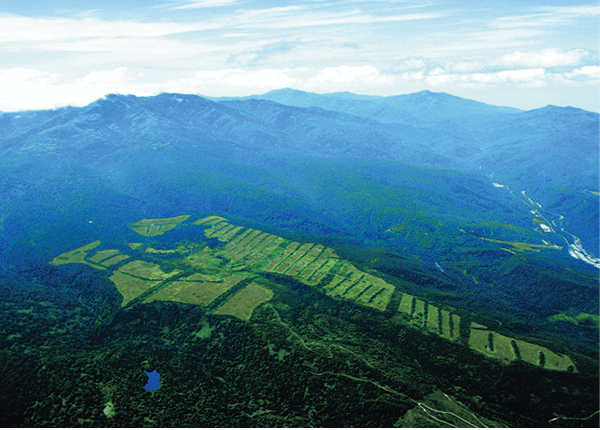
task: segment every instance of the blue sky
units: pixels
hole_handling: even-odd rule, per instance
[[[405,94],[427,89],[500,105],[531,109],[548,105],[573,106],[598,112],[600,108],[599,2],[580,2],[576,0],[432,1],[397,0],[341,1],[309,0],[274,2],[246,0],[59,0],[30,0],[21,2],[0,2],[0,111],[54,108],[67,105],[83,106],[109,93],[153,95],[163,92],[177,92],[213,96],[244,96],[286,87],[319,93],[343,91],[375,95]]]

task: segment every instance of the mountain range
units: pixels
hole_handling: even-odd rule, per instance
[[[390,97],[365,96],[348,93],[316,94],[284,89],[252,97],[210,98],[186,94],[162,94],[151,97],[111,94],[87,106],[0,114],[0,277],[4,286],[16,282],[65,292],[95,319],[92,330],[99,339],[107,338],[133,314],[151,310],[139,300],[125,310],[114,304],[119,292],[98,293],[111,285],[99,261],[116,253],[127,259],[140,245],[131,230],[149,237],[145,257],[162,256],[152,266],[166,277],[167,267],[178,267],[169,253],[206,245],[214,264],[231,255],[194,229],[181,230],[175,225],[195,213],[195,219],[229,220],[218,226],[254,229],[287,244],[319,244],[312,259],[324,248],[365,277],[388,287],[393,304],[355,311],[378,318],[397,318],[396,309],[415,316],[419,306],[471,321],[472,340],[491,333],[515,345],[535,345],[541,351],[567,351],[581,369],[589,369],[598,349],[599,189],[599,114],[575,108],[551,106],[528,111],[491,105],[446,94],[427,91]],[[277,282],[280,288],[248,287],[255,294],[280,290],[289,283],[291,297],[322,296],[323,286],[313,289],[266,269],[261,282]],[[129,275],[154,282],[141,262],[128,275],[115,269],[122,294],[137,297],[122,280]],[[102,250],[84,260],[84,254],[105,241],[120,249]],[[78,269],[62,266],[62,257],[91,266]],[[470,348],[487,354],[485,339]],[[267,262],[246,273],[252,280]],[[527,360],[544,368],[544,359],[536,356]],[[233,260],[226,266],[231,280],[236,269]],[[427,324],[443,327],[434,316]],[[414,310],[403,297],[414,298]],[[342,300],[340,306],[359,306]]]
[[[429,279],[419,285],[433,295],[440,285],[452,290],[465,303],[495,310],[507,306],[532,311],[535,318],[568,312],[594,312],[597,307],[598,229],[598,115],[578,109],[551,106],[530,111],[488,105],[442,93],[423,92],[395,97],[371,97],[342,93],[320,95],[285,89],[250,98],[211,100],[194,95],[164,94],[153,97],[110,95],[82,108],[69,107],[50,111],[6,113],[0,117],[0,202],[5,209],[0,225],[3,232],[2,266],[18,271],[54,255],[63,244],[52,239],[56,232],[68,227],[73,245],[93,227],[101,224],[104,231],[134,218],[194,212],[216,213],[273,229],[292,237],[318,238],[381,270],[408,278]],[[23,243],[35,247],[24,254]],[[578,274],[571,277],[562,275],[567,270]],[[503,304],[491,290],[501,292]]]

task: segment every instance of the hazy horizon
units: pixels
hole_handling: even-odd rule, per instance
[[[275,8],[268,2],[256,0],[155,0],[144,2],[129,0],[103,2],[51,0],[42,4],[17,2],[0,7],[0,42],[4,56],[0,68],[0,111],[8,112],[85,105],[110,93],[150,96],[165,92],[192,94],[212,97],[260,95],[275,89],[290,88],[320,94],[338,92],[383,96],[407,94],[425,90],[446,93],[491,104],[528,110],[551,105],[571,106],[599,113],[600,65],[598,35],[600,8],[595,2],[557,0],[499,1],[447,3],[404,1],[341,1],[328,3],[306,0],[287,2]]]
[[[268,93],[284,90],[300,91],[306,94],[325,95],[336,95],[345,93],[363,97],[382,97],[380,98],[410,95],[428,91],[435,94],[447,94],[452,96],[461,97],[454,94],[438,91],[422,90],[414,92],[401,94],[394,94],[387,96],[382,96],[366,94],[353,93],[345,91],[340,91],[325,93],[317,93],[304,91],[293,88],[286,87],[284,88],[279,88],[262,93],[252,94],[244,96],[210,96],[202,94],[188,93],[159,92],[155,94],[143,95],[120,93],[108,93],[87,103],[83,103],[75,105],[71,104],[52,107],[39,109],[24,109],[12,111],[4,111],[0,110],[0,114],[19,113],[33,111],[54,110],[69,107],[74,107],[74,108],[87,106],[99,100],[105,99],[111,95],[145,97],[155,97],[161,94],[175,94],[196,96],[208,99],[233,98],[244,98],[256,96],[260,98]],[[491,103],[484,101],[462,97],[460,98],[494,106],[520,109],[524,111],[539,109],[549,106],[557,106],[551,103],[547,105],[528,109],[523,109],[508,105]],[[569,105],[559,107],[570,107],[578,109],[589,110]],[[600,113],[596,111],[589,111],[595,113]]]

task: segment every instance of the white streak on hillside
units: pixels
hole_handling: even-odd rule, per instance
[[[600,258],[596,258],[590,253],[585,250],[581,244],[581,240],[577,237],[571,234],[573,237],[574,244],[569,244],[568,250],[569,254],[574,258],[579,259],[587,263],[592,265],[600,270]]]
[[[521,193],[524,199],[524,202],[530,206],[530,212],[536,219],[546,221],[538,224],[544,233],[555,233],[567,242],[567,250],[570,256],[592,265],[600,270],[600,258],[596,258],[594,255],[583,248],[580,238],[564,230],[561,226],[565,219],[564,215],[558,214],[553,212],[551,213],[559,218],[550,220],[539,211],[543,209],[541,204],[536,202],[526,195],[524,189]],[[507,186],[494,182],[493,185],[499,188],[506,188],[511,194],[517,198],[522,199]],[[554,229],[554,227],[559,228],[565,234],[561,234]],[[572,242],[567,238],[567,234],[572,237]],[[546,245],[550,242],[543,240]],[[491,174],[490,178],[494,176]]]
[[[528,200],[530,204],[536,206],[540,208],[542,208],[542,206],[541,204],[534,201],[526,195],[525,191],[523,189],[522,193],[524,197]]]

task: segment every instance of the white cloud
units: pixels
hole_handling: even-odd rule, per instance
[[[122,20],[110,21],[97,18],[90,14],[73,17],[28,17],[0,13],[0,50],[11,54],[11,62],[3,61],[3,67],[20,66],[25,59],[33,68],[59,70],[60,65],[49,57],[58,51],[65,68],[100,68],[104,65],[122,64],[133,71],[139,63],[167,73],[174,69],[190,72],[201,68],[210,70],[248,65],[276,68],[304,64],[318,60],[323,66],[333,59],[338,64],[348,64],[350,54],[345,50],[339,50],[339,40],[355,40],[360,25],[408,20],[420,20],[439,16],[439,14],[406,14],[393,10],[388,14],[366,13],[354,6],[308,5],[292,5],[252,10],[242,9],[226,14],[208,14],[184,23],[168,22],[168,17],[158,22],[142,22]],[[283,38],[297,44],[300,48],[292,55],[280,49],[277,59],[269,52],[259,50]],[[175,3],[180,7],[220,4],[230,0],[201,0]],[[346,39],[339,31],[332,36],[331,27],[342,27],[347,34]],[[302,29],[314,28],[309,32]]]
[[[401,72],[419,70],[426,68],[426,63],[423,58],[416,58],[412,57],[408,58],[402,60],[394,66],[394,70],[400,71]]]
[[[251,33],[226,33],[228,34],[224,34],[220,37],[229,38],[241,38],[253,36],[253,34]]]
[[[512,29],[538,27],[555,27],[559,25],[565,25],[572,24],[577,20],[581,18],[587,19],[600,14],[600,7],[596,6],[543,6],[532,9],[530,14],[525,15],[511,16],[504,16],[494,19],[491,23],[493,27],[504,29]]]
[[[35,18],[4,14],[0,14],[0,43],[7,42],[35,42],[58,41],[70,41],[88,38],[151,37],[163,36],[185,32],[217,28],[218,24],[188,24],[161,22],[151,23],[143,23],[131,21],[105,21],[93,18],[76,19],[68,18]]]
[[[381,16],[376,16],[364,13],[358,9],[342,11],[338,10],[333,13],[320,11],[316,12],[308,11],[302,6],[289,6],[255,10],[239,10],[230,22],[231,26],[242,28],[253,28],[288,29],[305,27],[326,26],[350,24],[364,24],[432,19],[442,17],[443,13],[388,14]]]
[[[22,68],[15,68],[11,69],[0,70],[0,111],[11,111],[54,108],[68,103],[59,89],[57,83],[58,76],[54,74],[32,69]]]
[[[600,6],[582,5],[577,6],[553,6],[539,7],[536,9],[543,12],[547,12],[562,15],[579,16],[587,18],[591,16],[596,16],[600,15]]]
[[[203,0],[201,1],[193,1],[192,3],[176,7],[172,9],[192,9],[212,7],[223,6],[234,4],[238,0]]]
[[[0,70],[0,89],[15,85],[27,85],[46,84],[50,84],[56,81],[58,75],[32,69],[17,67],[18,68]]]
[[[585,66],[581,68],[573,70],[573,72],[567,73],[564,75],[568,78],[583,78],[600,79],[600,66]]]
[[[424,82],[425,72],[421,70],[422,71],[403,72],[405,73],[396,74],[394,77],[394,81],[405,82]]]
[[[382,83],[389,79],[385,76],[380,74],[377,69],[371,66],[358,66],[356,67],[344,66],[338,67],[329,67],[322,69],[318,75],[306,84],[309,86],[313,85],[316,86],[324,84],[357,83],[357,82],[368,83]]]
[[[272,43],[267,43],[257,49],[249,49],[242,52],[231,55],[228,61],[235,64],[245,65],[254,64],[269,59],[274,56],[281,56],[293,50],[301,44],[298,40],[287,40],[283,39]]]
[[[514,31],[520,29],[536,27],[546,27],[560,24],[567,21],[566,16],[564,16],[546,13],[536,13],[532,14],[519,16],[506,16],[497,18],[491,22],[492,27],[504,30],[510,30]]]
[[[491,73],[478,73],[462,75],[460,76],[460,80],[464,82],[471,82],[488,84],[509,83],[523,83],[536,86],[543,85],[545,73],[544,69],[527,69],[523,70],[509,70]]]
[[[427,75],[424,80],[428,85],[435,86],[446,85],[450,84],[455,85],[482,88],[486,86],[491,87],[498,85],[514,85],[528,87],[538,87],[546,85],[546,75],[544,69],[505,70],[505,71],[486,73],[446,73],[442,68],[436,68]]]
[[[458,24],[455,29],[443,31],[430,35],[419,51],[413,49],[409,46],[405,48],[414,56],[420,56],[425,51],[429,58],[452,58],[471,59],[466,61],[480,60],[485,63],[490,57],[503,55],[510,50],[534,49],[539,46],[545,46],[548,38],[548,30],[543,28],[489,29],[482,30],[469,28],[462,29]]]
[[[450,62],[447,66],[449,70],[458,73],[466,73],[478,71],[483,71],[490,68],[490,64],[480,60],[472,60],[470,61],[461,61],[454,63]]]
[[[156,22],[140,22],[133,20],[122,20],[108,21],[85,15],[76,18],[58,17],[31,17],[0,13],[0,42],[15,42],[74,41],[89,38],[117,38],[130,37],[151,38],[195,31],[223,29],[235,30],[249,28],[265,31],[269,29],[285,29],[346,24],[364,24],[428,19],[441,17],[442,13],[388,13],[384,15],[375,15],[364,13],[359,8],[349,9],[336,8],[331,12],[328,7],[310,7],[294,5],[261,9],[239,9],[235,13],[208,18],[193,23],[171,22],[160,20]],[[237,0],[196,0],[180,6],[174,9],[192,9],[235,4]]]
[[[568,51],[560,51],[554,48],[544,49],[544,50],[524,52],[517,51],[495,58],[479,59],[454,62],[449,62],[446,67],[451,71],[459,73],[480,72],[487,72],[507,70],[515,70],[541,68],[546,68],[575,66],[582,65],[591,56],[590,52],[583,49],[575,49]]]
[[[549,67],[572,66],[579,65],[584,57],[588,54],[584,49],[576,49],[565,52],[560,52],[555,49],[544,49],[546,50],[531,52],[516,52],[502,56],[495,63],[499,66],[511,69],[544,67],[545,68]]]
[[[458,75],[449,74],[445,72],[445,70],[440,67],[435,67],[437,68],[433,69],[425,79],[425,82],[431,85],[436,86],[442,84],[448,83],[456,79]]]
[[[569,88],[583,88],[597,85],[600,81],[600,66],[585,66],[558,73],[549,73],[543,68],[536,68],[469,73],[458,73],[440,66],[428,70],[412,70],[394,74],[384,73],[372,66],[341,66],[316,69],[296,68],[266,68],[251,70],[233,68],[217,70],[198,70],[191,77],[166,81],[155,77],[151,79],[122,67],[111,70],[97,70],[77,79],[32,69],[20,68],[0,70],[0,111],[12,111],[38,109],[50,109],[68,105],[83,106],[110,93],[132,94],[146,96],[166,92],[190,93],[211,96],[242,96],[263,93],[274,89],[290,87],[302,90],[323,93],[342,91],[378,95],[400,94],[426,88],[452,93],[463,90],[486,91],[495,89],[499,91],[515,91],[539,88],[549,85],[565,85]]]
[[[243,10],[244,15],[249,16],[258,16],[271,15],[269,16],[275,15],[279,16],[286,13],[291,12],[296,12],[300,10],[304,9],[304,7],[295,5],[297,6],[273,7],[271,8],[261,9]]]
[[[295,78],[291,77],[286,69],[265,69],[250,71],[239,69],[225,69],[214,71],[197,71],[192,78],[168,82],[159,86],[166,91],[172,92],[193,93],[197,93],[209,96],[230,96],[255,94],[258,92],[297,85],[298,81]]]
[[[59,75],[31,69],[17,68],[4,70],[0,70],[0,111],[9,111],[51,109],[67,105],[78,106],[83,106],[110,93],[126,93],[134,92],[140,95],[148,95],[152,91],[147,91],[143,85],[133,85],[126,77],[127,69],[120,67],[110,71],[102,71],[92,72],[80,79],[69,81],[65,80]]]
[[[99,85],[117,83],[121,82],[124,83],[124,80],[127,69],[123,67],[119,67],[111,71],[97,71],[92,72],[77,82],[77,83],[85,85]]]

